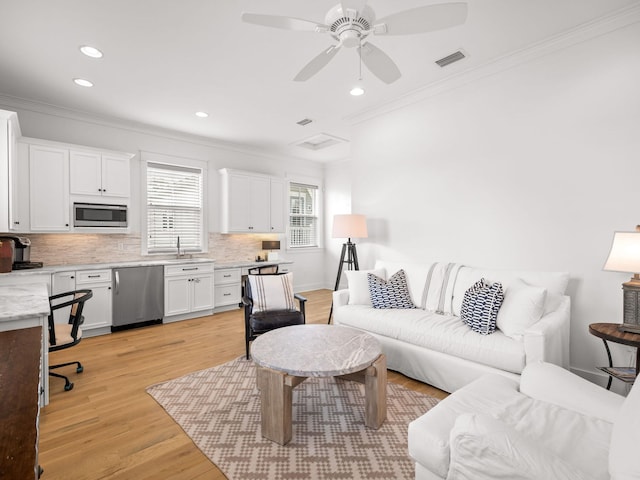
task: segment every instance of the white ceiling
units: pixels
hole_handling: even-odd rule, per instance
[[[398,81],[388,86],[363,69],[364,97],[351,97],[348,92],[358,77],[358,56],[354,49],[342,49],[328,66],[304,84],[291,80],[308,61],[332,43],[328,34],[288,31],[241,23],[241,12],[291,16],[321,22],[336,0],[0,0],[0,95],[21,98],[91,114],[145,124],[259,149],[266,153],[329,161],[348,156],[348,143],[314,151],[290,145],[320,132],[348,139],[350,128],[345,118],[393,100],[446,77],[483,64],[633,4],[640,0],[470,0],[466,24],[439,32],[407,36],[378,36],[370,40],[394,60],[403,75]],[[439,0],[369,0],[378,18],[395,12],[443,1]],[[469,58],[441,70],[433,61],[463,48]],[[80,54],[79,46],[87,44],[101,49],[105,56],[97,61]],[[71,82],[74,77],[89,78],[96,86],[82,89]],[[295,122],[308,117],[314,122],[302,128]],[[202,120],[193,114],[200,109],[211,114]]]

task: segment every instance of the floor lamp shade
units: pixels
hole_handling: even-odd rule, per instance
[[[615,232],[609,255],[603,269],[607,271],[612,271],[634,273],[634,275],[629,281],[622,284],[623,294],[623,324],[620,328],[620,330],[629,332],[640,333],[640,277],[638,274],[640,271],[640,231],[634,232]]]
[[[333,238],[367,238],[368,234],[367,229],[366,218],[364,215],[356,214],[339,214],[341,215],[334,215],[332,235]]]

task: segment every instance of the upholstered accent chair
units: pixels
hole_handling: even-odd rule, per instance
[[[248,275],[246,280],[243,298],[245,325],[246,358],[248,359],[250,354],[250,342],[256,339],[259,335],[275,329],[287,326],[305,324],[305,306],[306,298],[298,294],[293,293],[291,273],[281,274]],[[298,309],[294,300],[298,301]]]

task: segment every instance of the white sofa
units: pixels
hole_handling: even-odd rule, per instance
[[[369,332],[381,342],[389,368],[449,392],[453,392],[487,373],[498,373],[517,381],[525,365],[532,362],[543,361],[569,367],[570,298],[565,294],[569,278],[568,273],[485,269],[467,267],[457,264],[438,263],[423,265],[405,263],[378,261],[373,270],[347,272],[349,288],[333,293],[333,319],[335,324],[348,326]],[[500,281],[505,289],[504,302],[498,314],[498,329],[490,335],[481,335],[471,330],[459,318],[464,292],[482,277],[491,282]],[[417,309],[377,309],[372,307],[368,292],[367,271],[387,278],[402,268],[405,272],[410,296]]]
[[[635,385],[626,399],[554,365],[540,362],[527,365],[522,374],[520,383],[498,375],[486,375],[452,394],[422,416],[410,423],[408,431],[409,453],[415,461],[416,480],[480,480],[497,478],[515,480],[628,480],[640,478],[640,462],[637,456],[637,448],[640,443],[640,386]]]

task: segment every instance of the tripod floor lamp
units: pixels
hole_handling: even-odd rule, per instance
[[[356,248],[356,244],[351,241],[352,238],[367,238],[368,235],[365,215],[357,214],[344,214],[340,215],[335,215],[333,223],[332,238],[347,238],[347,242],[342,245],[341,255],[334,290],[338,291],[344,266],[347,265],[347,270],[359,270],[358,260]],[[333,310],[333,303],[332,303],[328,321],[330,324]]]

